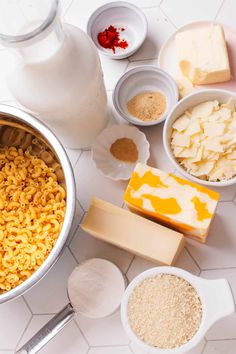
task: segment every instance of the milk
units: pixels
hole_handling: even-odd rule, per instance
[[[107,99],[99,57],[96,48],[88,36],[78,28],[64,23],[63,27],[58,27],[52,30],[48,29],[48,33],[35,41],[18,46],[14,69],[9,74],[7,80],[8,86],[11,92],[20,103],[23,106],[34,113],[41,120],[49,126],[65,146],[71,148],[83,148],[90,147],[94,141],[95,137],[103,130],[106,125],[108,120],[107,107]]]

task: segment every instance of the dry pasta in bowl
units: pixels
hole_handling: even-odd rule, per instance
[[[50,153],[44,150],[39,147],[37,155],[29,148],[25,150],[20,147],[13,147],[5,147],[0,149],[0,294],[10,290],[16,287],[30,277],[33,272],[37,270],[47,257],[56,242],[61,230],[65,214],[66,204],[66,191],[60,183],[60,174],[62,172]]]

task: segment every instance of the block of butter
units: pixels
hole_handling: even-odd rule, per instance
[[[191,30],[182,31],[177,33],[175,38],[176,44],[177,56],[179,67],[183,75],[189,79],[194,84],[211,84],[229,81],[231,79],[231,75],[227,49],[223,28],[219,25],[214,24]]]
[[[97,238],[124,249],[134,254],[155,262],[161,265],[173,265],[184,246],[185,241],[183,235],[180,233],[169,229],[163,226],[111,204],[99,199],[95,198],[92,201],[87,214],[84,219],[81,225],[82,229]]]
[[[196,240],[205,243],[210,225],[214,215],[219,197],[219,194],[202,186],[178,177],[174,175],[155,168],[152,168],[146,165],[137,164],[126,190],[124,199],[130,209],[135,212],[161,222],[175,229]]]

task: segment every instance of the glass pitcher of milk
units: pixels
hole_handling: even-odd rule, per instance
[[[83,31],[71,25],[60,22],[59,0],[0,0],[0,41],[2,45],[9,48],[14,55],[14,67],[7,76],[7,84],[11,92],[21,105],[32,112],[52,129],[65,146],[71,148],[83,148],[90,147],[96,137],[106,125],[108,120],[107,99],[99,57],[96,48],[88,36]]]

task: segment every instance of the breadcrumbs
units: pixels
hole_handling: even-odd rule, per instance
[[[184,279],[174,275],[166,274],[159,274],[153,277],[150,277],[142,281],[134,290],[130,296],[128,304],[128,317],[130,325],[132,329],[140,339],[149,345],[163,349],[167,349],[179,347],[188,342],[196,333],[200,326],[202,318],[202,305],[199,297],[196,291],[191,284]]]

